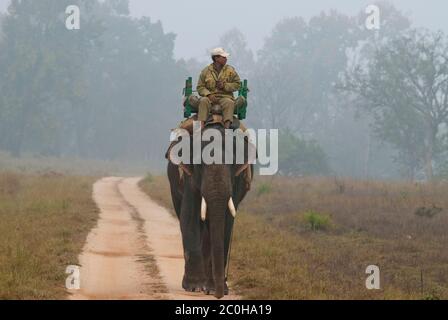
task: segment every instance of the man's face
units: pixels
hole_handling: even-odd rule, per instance
[[[225,66],[227,62],[227,58],[222,56],[218,56],[215,58],[215,62],[222,66]]]

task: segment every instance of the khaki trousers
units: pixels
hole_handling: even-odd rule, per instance
[[[223,118],[224,122],[228,121],[233,122],[233,118],[235,107],[235,102],[230,98],[220,98],[218,104],[222,107],[223,113]],[[199,102],[198,111],[198,120],[205,122],[209,115],[212,104],[209,98],[205,97],[202,97]]]

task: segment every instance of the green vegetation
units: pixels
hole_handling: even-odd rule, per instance
[[[324,230],[328,228],[331,224],[331,220],[330,216],[317,213],[313,211],[309,211],[304,214],[304,220],[308,227],[313,231]]]
[[[27,1],[12,1],[7,13],[0,15],[0,150],[8,152],[18,159],[28,153],[40,156],[57,157],[61,156],[129,162],[145,159],[146,165],[160,163],[160,159],[148,158],[147,150],[161,154],[171,126],[175,107],[179,102],[179,88],[187,72],[184,64],[176,62],[173,56],[175,35],[164,31],[161,23],[147,17],[131,18],[128,0],[57,0]],[[73,4],[80,8],[82,24],[80,31],[70,31],[65,28],[66,7]]]
[[[332,172],[328,163],[326,154],[316,141],[312,140],[308,141],[297,137],[288,130],[281,131],[279,138],[279,168],[281,173],[285,175],[317,175],[321,174],[324,175]]]
[[[368,176],[421,178],[424,168],[429,179],[433,174],[431,168],[434,163],[434,176],[447,177],[444,164],[448,151],[444,129],[448,122],[445,84],[448,74],[444,53],[447,49],[448,37],[443,33],[414,28],[408,17],[390,4],[381,3],[381,13],[387,23],[381,26],[381,34],[366,32],[363,19],[331,10],[312,17],[295,16],[277,21],[255,54],[239,29],[225,30],[217,42],[229,50],[232,56],[228,63],[235,66],[241,77],[249,79],[254,108],[248,111],[249,123],[259,128],[280,129],[279,169],[283,175],[292,176],[336,174],[346,176],[364,177]],[[154,21],[149,17],[137,17],[130,15],[130,0],[24,0],[10,2],[9,10],[0,15],[0,150],[9,154],[15,159],[28,155],[39,157],[63,157],[128,162],[144,161],[153,170],[163,167],[169,129],[182,120],[181,89],[187,76],[191,76],[195,87],[200,71],[209,63],[195,58],[175,58],[176,34],[164,31],[164,21]],[[69,31],[65,27],[66,9],[69,4],[78,6],[82,14],[82,30]],[[409,72],[409,65],[416,69]]]
[[[150,183],[154,182],[154,177],[149,171],[146,175],[144,180],[145,182],[150,184]]]
[[[448,79],[448,71],[445,66],[448,60],[445,54],[448,49],[448,37],[440,31],[432,31],[424,29],[411,29],[393,36],[382,42],[378,42],[367,65],[360,64],[347,71],[343,87],[352,93],[356,94],[363,99],[362,107],[363,111],[370,114],[375,120],[373,124],[375,133],[381,140],[391,144],[398,152],[397,159],[407,171],[407,175],[410,179],[414,179],[418,171],[424,169],[426,178],[431,181],[434,177],[434,162],[446,158],[447,151],[445,126],[448,122],[448,92],[447,88],[441,85]],[[423,84],[418,84],[422,78],[426,79]],[[439,111],[434,113],[434,107]],[[422,95],[422,99],[416,98]]]

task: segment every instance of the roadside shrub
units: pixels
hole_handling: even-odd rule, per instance
[[[280,132],[279,141],[279,172],[281,175],[292,176],[326,175],[331,173],[331,170],[326,153],[316,140],[306,140],[296,136],[288,130],[284,130]]]
[[[154,181],[154,177],[149,171],[146,175],[144,180],[149,183],[152,183]]]
[[[313,211],[309,211],[304,214],[304,220],[307,226],[313,231],[324,230],[328,229],[331,225],[331,220],[330,216],[323,214],[318,213]]]

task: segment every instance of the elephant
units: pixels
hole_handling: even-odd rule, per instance
[[[245,159],[243,164],[236,164],[235,157],[235,146],[233,152],[233,164],[205,164],[202,160],[200,164],[176,165],[172,162],[168,162],[167,172],[170,186],[172,200],[175,211],[180,223],[185,263],[185,267],[182,287],[187,291],[204,291],[207,295],[212,294],[219,299],[228,294],[226,270],[228,266],[231,243],[235,216],[239,206],[249,190],[252,179],[253,166],[246,157],[249,143],[245,138]],[[223,155],[226,136],[224,125],[220,122],[206,124],[202,134],[205,134],[208,129],[217,129],[223,139]],[[202,142],[203,149],[210,142]]]

